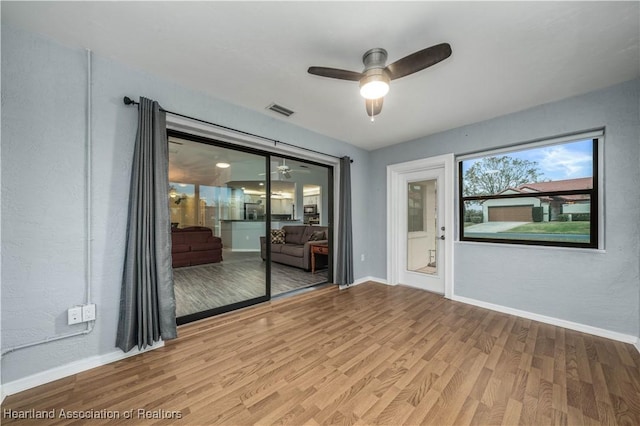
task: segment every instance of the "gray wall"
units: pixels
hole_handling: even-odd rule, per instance
[[[66,326],[66,309],[84,301],[84,169],[86,54],[83,49],[69,48],[42,37],[2,25],[2,156],[1,160],[2,202],[2,349],[82,329],[83,326]],[[95,54],[93,64],[93,188],[93,300],[97,305],[96,329],[89,335],[46,344],[8,354],[2,360],[3,383],[76,361],[114,351],[125,239],[130,171],[137,118],[137,109],[123,106],[122,96],[145,96],[159,101],[166,109],[339,156],[350,155],[355,161],[352,168],[354,218],[365,217],[365,188],[368,183],[369,153],[346,143],[325,137],[273,118],[214,99],[141,71],[125,66]],[[354,244],[356,252],[363,252],[368,244],[368,228],[364,222],[354,219]],[[355,264],[355,278],[368,275],[363,263]]]
[[[602,90],[478,123],[375,151],[371,153],[372,210],[378,212],[370,226],[380,232],[373,233],[371,275],[386,278],[385,230],[386,226],[386,165],[448,153],[461,154],[606,126],[606,136],[604,144],[605,253],[583,250],[521,247],[510,245],[455,243],[454,275],[456,295],[636,336],[639,331],[639,301],[640,283],[638,258],[640,239],[638,212],[640,208],[639,120],[640,81],[635,80]]]

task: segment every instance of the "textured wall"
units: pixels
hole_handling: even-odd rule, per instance
[[[84,169],[86,54],[83,49],[65,47],[48,39],[3,25],[2,30],[2,296],[2,343],[3,349],[84,328],[66,325],[66,309],[84,301]],[[313,133],[271,117],[250,111],[200,94],[149,74],[94,55],[93,68],[93,277],[93,300],[97,305],[97,321],[93,333],[8,354],[1,360],[4,383],[72,362],[114,351],[125,239],[129,180],[137,116],[136,109],[122,105],[122,96],[144,96],[158,100],[166,109],[339,156],[348,155],[355,159],[352,169],[354,218],[364,217],[369,154],[351,145]],[[355,252],[363,252],[368,243],[368,227],[357,219],[354,223]],[[355,278],[368,275],[364,263],[356,261]]]
[[[640,146],[639,117],[640,81],[635,80],[602,90],[493,119],[372,152],[371,165],[373,209],[381,213],[372,218],[371,228],[381,231],[374,234],[371,246],[377,248],[371,260],[371,276],[386,277],[385,229],[386,225],[386,165],[448,153],[461,154],[606,126],[606,136],[604,144],[605,253],[591,251],[465,243],[456,242],[454,266],[455,294],[496,304],[637,336],[639,331],[639,276],[638,253],[640,241],[640,225],[638,221],[640,199],[638,158]]]

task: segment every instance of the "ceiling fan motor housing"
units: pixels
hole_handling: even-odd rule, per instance
[[[365,68],[363,72],[367,72],[370,68],[379,68],[384,69],[387,58],[387,51],[382,48],[374,48],[367,51],[363,56],[362,60],[365,66]]]

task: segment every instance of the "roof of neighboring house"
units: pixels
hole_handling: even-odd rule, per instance
[[[515,188],[508,188],[496,194],[497,195],[504,194],[510,191],[523,194],[530,193],[533,195],[537,192],[548,192],[593,189],[593,177],[588,177],[586,178],[582,178],[559,180],[546,182],[528,183],[523,184]],[[567,201],[574,201],[589,200],[589,195],[579,194],[577,195],[565,195],[554,197],[553,198],[566,200]],[[548,197],[543,198],[548,199]]]
[[[530,189],[539,192],[560,191],[592,189],[593,185],[593,177],[588,177],[586,178],[582,178],[551,181],[547,182],[529,183],[521,185],[517,188],[526,192],[526,189]]]

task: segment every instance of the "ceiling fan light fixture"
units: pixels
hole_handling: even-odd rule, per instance
[[[358,72],[333,68],[314,66],[309,67],[307,71],[310,74],[335,79],[359,82],[361,95],[365,98],[366,113],[372,118],[381,112],[384,96],[389,92],[389,82],[412,74],[434,65],[448,58],[452,53],[451,46],[447,43],[441,43],[412,53],[386,66],[387,52],[384,48],[374,48],[367,51],[363,56],[362,61],[364,65],[364,71]]]
[[[360,81],[360,95],[366,99],[377,99],[386,95],[389,90],[389,83],[390,79],[384,69],[379,68],[377,69],[371,69],[367,71],[365,76]]]

